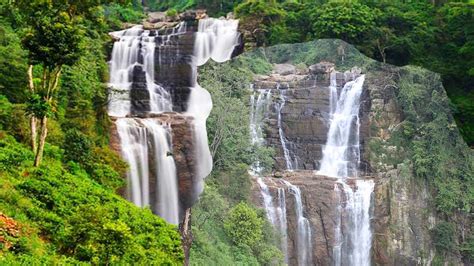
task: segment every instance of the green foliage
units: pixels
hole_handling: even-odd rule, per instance
[[[177,16],[178,14],[177,10],[173,8],[169,9],[166,11],[166,16],[173,17]]]
[[[245,203],[241,202],[233,208],[230,211],[229,215],[226,219],[224,223],[224,227],[227,233],[233,242],[237,245],[245,245],[250,247],[254,247],[257,243],[263,239],[263,233],[262,229],[263,221],[252,208]]]
[[[330,2],[314,9],[313,14],[313,30],[317,38],[339,38],[347,41],[351,43],[359,43],[364,41],[364,37],[374,31],[376,26],[376,19],[380,11],[371,8],[363,4],[355,2]]]
[[[62,127],[66,129],[76,129],[91,137],[93,141],[101,144],[105,144],[107,139],[109,120],[106,112],[107,100],[107,89],[104,83],[107,81],[107,68],[105,52],[103,48],[104,43],[101,39],[85,38],[88,49],[84,51],[81,59],[72,66],[65,67],[61,80],[61,90],[59,94],[58,105],[59,113],[65,113],[61,120]]]
[[[193,207],[193,233],[194,237],[193,244],[190,255],[190,261],[191,265],[256,265],[268,264],[275,265],[280,264],[283,258],[281,253],[275,245],[274,239],[270,237],[274,235],[272,227],[268,223],[264,225],[265,221],[264,214],[258,213],[247,204],[241,203],[239,205],[249,212],[251,217],[258,223],[262,223],[260,229],[257,228],[257,233],[261,233],[261,241],[255,244],[252,248],[247,245],[236,245],[225,228],[225,224],[231,227],[239,227],[231,222],[231,213],[235,213],[239,211],[231,211],[242,208],[234,206],[230,209],[228,201],[215,187],[212,181],[211,185],[207,185],[202,195],[198,204]],[[236,189],[239,184],[232,184]],[[243,236],[244,239],[250,236]]]
[[[250,199],[251,186],[250,177],[248,173],[248,165],[243,164],[239,164],[234,167],[228,171],[224,172],[218,172],[215,177],[212,177],[216,184],[220,194],[222,195],[226,195],[226,198],[232,203],[236,203],[242,201],[246,201]]]
[[[0,158],[1,177],[0,188],[0,207],[7,215],[31,225],[34,229],[27,234],[41,234],[44,240],[32,247],[29,238],[19,242],[17,252],[6,257],[11,260],[30,260],[29,256],[35,256],[35,261],[60,261],[63,256],[75,259],[70,261],[85,261],[97,264],[108,263],[129,264],[138,261],[151,265],[160,264],[181,264],[183,259],[179,235],[174,226],[169,225],[146,209],[141,209],[93,181],[84,171],[76,170],[68,171],[62,167],[61,162],[50,158],[41,168],[31,168],[32,153],[10,137],[0,139],[0,153],[3,159]]]
[[[175,9],[178,11],[183,11],[190,8],[195,7],[196,3],[196,0],[149,0],[148,2],[147,0],[147,5],[151,10],[158,11],[164,11],[168,9]]]
[[[284,30],[284,26],[278,23],[284,18],[285,14],[279,7],[278,3],[273,0],[269,1],[261,0],[248,0],[236,6],[234,10],[237,17],[241,19],[241,28],[250,32],[252,32],[253,41],[257,43],[258,46],[270,44],[268,39]],[[274,24],[281,28],[276,28],[272,31],[272,25]]]
[[[20,145],[16,143],[16,142],[13,138],[8,136],[4,137],[0,138],[0,148],[2,151],[0,154],[0,169],[3,171],[15,172],[19,167],[26,165],[30,165],[33,158],[32,152],[26,149]]]
[[[24,36],[22,42],[23,46],[28,50],[29,54],[30,63],[35,64],[41,64],[47,68],[52,69],[58,66],[67,65],[71,65],[79,59],[82,49],[81,45],[84,32],[72,19],[67,13],[63,12],[57,15],[46,10],[41,10],[44,14],[30,21],[31,27]]]
[[[2,19],[0,19],[0,90],[0,94],[7,96],[9,100],[15,103],[22,102],[26,97],[25,91],[26,85],[26,72],[27,68],[26,61],[26,53],[22,48],[20,38],[11,27],[11,26]]]
[[[37,94],[31,94],[27,101],[26,106],[26,113],[29,115],[33,115],[38,118],[49,117],[53,114],[51,102],[45,100],[41,95]]]
[[[4,95],[0,95],[0,130],[3,130],[8,129],[12,122],[13,122],[11,118],[13,110],[13,106]]]
[[[472,235],[468,236],[466,241],[461,245],[460,249],[463,255],[472,261],[474,258],[474,236],[471,234]],[[472,231],[472,228],[471,229]]]
[[[402,70],[399,83],[398,99],[409,126],[410,130],[405,126],[403,131],[408,132],[406,136],[411,143],[406,147],[411,148],[411,155],[413,159],[414,172],[417,177],[428,180],[435,190],[435,201],[436,207],[439,211],[448,215],[458,211],[469,213],[474,202],[474,194],[470,188],[474,185],[474,165],[471,151],[466,146],[464,142],[459,136],[453,119],[449,114],[449,105],[440,82],[439,76],[415,67],[407,67]]]
[[[455,226],[451,223],[447,222],[441,222],[434,227],[431,232],[433,236],[434,244],[438,252],[442,254],[446,252],[454,252],[457,250]]]
[[[84,165],[91,161],[92,155],[92,147],[93,143],[87,136],[80,132],[76,130],[70,130],[66,132],[66,136],[64,144],[65,154],[65,159],[69,161],[74,161]]]
[[[115,30],[120,29],[122,25],[122,23],[126,22],[133,23],[138,23],[145,17],[141,9],[141,6],[137,7],[133,6],[130,2],[128,5],[126,4],[113,3],[105,6],[104,14],[107,25],[111,28]]]
[[[114,191],[126,185],[125,181],[120,173],[116,171],[113,167],[108,164],[95,163],[90,166],[91,172],[90,174],[92,179],[93,179],[100,184],[113,190]]]

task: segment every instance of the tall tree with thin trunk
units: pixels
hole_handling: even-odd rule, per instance
[[[52,2],[44,1],[34,1],[30,3],[18,2],[19,8],[23,7],[22,11],[25,17],[29,14],[33,19],[29,18],[25,18],[28,26],[22,39],[22,44],[28,52],[28,59],[30,65],[28,69],[28,84],[30,96],[27,105],[27,111],[30,116],[31,138],[31,146],[35,154],[35,160],[34,165],[39,166],[41,162],[45,143],[48,132],[48,117],[54,113],[55,107],[55,98],[57,94],[61,72],[64,65],[72,65],[79,59],[81,52],[81,44],[84,33],[76,18],[71,15],[68,9],[62,10],[54,7]]]

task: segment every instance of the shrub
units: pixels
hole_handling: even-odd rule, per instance
[[[263,221],[257,214],[255,210],[245,203],[241,202],[233,208],[231,210],[229,214],[224,223],[224,227],[227,233],[233,242],[237,245],[242,245],[247,246],[251,248],[255,246],[258,242],[262,240],[263,236],[262,225],[263,227]]]
[[[446,222],[441,222],[435,226],[432,230],[433,241],[435,246],[438,251],[443,253],[450,252],[454,252],[457,250],[456,237],[456,232],[455,227],[452,223]]]
[[[63,146],[65,151],[65,159],[77,162],[82,165],[86,165],[92,161],[92,152],[93,142],[84,134],[77,130],[70,130],[66,132],[66,136],[65,141]]]
[[[0,170],[13,172],[17,170],[21,166],[30,164],[34,157],[32,152],[24,147],[20,144],[15,141],[12,136],[7,136],[0,139]]]
[[[172,8],[170,10],[169,8],[166,12],[166,16],[170,17],[174,17],[178,15],[178,13],[176,9]]]

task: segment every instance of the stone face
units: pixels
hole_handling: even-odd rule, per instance
[[[148,15],[148,17],[146,21],[151,23],[162,22],[166,20],[166,12],[149,12]]]
[[[179,24],[175,21],[163,21],[152,23],[153,22],[144,21],[143,23],[143,27],[144,29],[155,30],[171,29]]]
[[[312,65],[309,68],[310,73],[314,75],[331,73],[334,70],[335,64],[330,62],[320,62],[320,63]]]
[[[192,63],[194,50],[194,34],[195,28],[191,22],[185,33],[176,35],[166,36],[157,36],[156,40],[157,44],[155,50],[155,82],[161,86],[171,94],[173,105],[173,111],[182,112],[186,111],[186,104],[188,100],[190,89],[196,83],[193,73]]]
[[[288,64],[275,64],[273,68],[273,73],[281,75],[286,75],[295,74],[296,72],[296,68],[294,65]]]

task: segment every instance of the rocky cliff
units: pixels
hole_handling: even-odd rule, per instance
[[[348,44],[337,40],[321,40],[311,43],[275,46],[244,54],[232,63],[239,67],[243,65],[254,73],[254,82],[245,85],[257,92],[270,91],[271,95],[268,112],[264,119],[263,131],[266,145],[274,147],[276,152],[274,169],[268,171],[264,180],[274,196],[277,188],[289,189],[279,180],[287,180],[301,189],[305,217],[309,219],[312,230],[313,264],[318,265],[330,265],[335,263],[336,240],[334,236],[339,217],[345,213],[337,214],[337,204],[346,202],[337,189],[336,180],[307,170],[318,170],[328,130],[330,73],[335,73],[338,89],[346,82],[361,72],[366,75],[360,102],[359,120],[360,124],[360,162],[358,166],[359,179],[374,180],[375,184],[371,207],[371,229],[372,233],[371,254],[373,263],[379,265],[429,265],[445,261],[455,265],[469,264],[469,255],[460,252],[459,248],[447,251],[439,246],[438,226],[448,223],[454,225],[452,244],[460,248],[469,241],[471,222],[467,215],[471,201],[468,192],[473,180],[473,160],[472,153],[461,138],[450,113],[449,103],[438,75],[415,67],[395,67],[370,60]],[[298,264],[295,238],[297,225],[292,200],[287,197],[288,261],[292,266]],[[264,207],[259,185],[254,183],[254,202]],[[285,158],[290,158],[293,169],[290,173]],[[347,228],[342,224],[343,237]],[[282,131],[284,135],[285,146],[281,137]],[[458,194],[459,199],[451,197]]]

